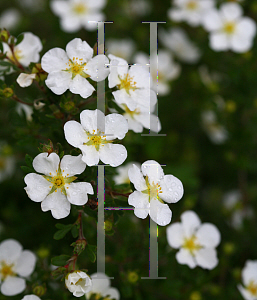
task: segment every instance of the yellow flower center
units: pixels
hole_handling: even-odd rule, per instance
[[[198,6],[198,5],[197,1],[189,1],[188,3],[187,1],[186,7],[187,9],[192,10],[196,10]]]
[[[236,28],[236,24],[233,22],[228,22],[224,24],[223,30],[228,34],[232,34],[234,33]]]
[[[193,254],[194,251],[197,250],[201,249],[202,247],[201,245],[197,243],[197,239],[194,235],[190,238],[185,238],[184,241],[184,245],[183,243],[182,247],[188,250]]]
[[[61,188],[65,183],[64,184],[64,180],[62,176],[63,175],[60,175],[55,177],[54,176],[53,181],[54,185],[58,188]]]
[[[73,56],[72,61],[70,58],[68,63],[66,63],[67,66],[65,70],[63,71],[66,71],[70,73],[72,73],[72,79],[77,75],[79,75],[85,78],[87,78],[91,76],[89,75],[84,72],[84,68],[86,64],[87,63],[83,63],[83,59],[82,58],[74,57]]]
[[[248,284],[247,289],[253,296],[257,296],[257,283],[254,283],[254,281],[250,281],[249,286]]]
[[[126,111],[124,112],[128,114],[132,117],[130,118],[134,118],[134,115],[139,114],[140,114],[140,110],[137,108],[133,111],[132,111],[127,107],[128,106],[124,104],[122,105],[124,110]]]
[[[14,272],[13,269],[13,264],[10,265],[6,264],[3,260],[0,265],[0,274],[2,279],[4,279],[8,276],[12,276],[16,274]]]
[[[87,8],[83,3],[79,3],[75,5],[74,4],[73,10],[75,13],[81,15],[81,14],[85,14],[87,10]]]
[[[14,62],[16,62],[14,58],[15,55],[16,60],[18,61],[23,57],[22,52],[22,51],[18,49],[14,49],[14,56],[13,55],[11,52],[10,55],[7,56]]]
[[[149,195],[149,201],[150,203],[151,199],[156,199],[163,203],[163,202],[159,196],[162,192],[162,190],[159,184],[160,183],[154,183],[154,180],[151,185],[148,178],[148,176],[146,176],[145,179],[147,187],[147,190],[141,192]]]
[[[122,79],[119,75],[120,83],[118,86],[119,89],[125,89],[128,94],[130,94],[130,90],[136,91],[134,90],[138,89],[136,87],[136,82],[132,79],[135,78],[128,75],[130,74],[126,74],[124,78]]]
[[[91,134],[88,132],[85,133],[89,136],[89,141],[82,144],[89,146],[95,146],[96,150],[99,151],[100,146],[104,144],[111,143],[112,143],[112,140],[106,140],[106,135],[104,135],[104,133],[98,130],[97,131],[97,133],[95,133],[96,131],[94,130],[93,129],[93,134]]]

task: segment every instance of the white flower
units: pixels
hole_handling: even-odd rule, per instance
[[[92,294],[96,294],[96,295],[95,299],[99,299],[100,297],[104,297],[104,300],[108,300],[112,299],[119,300],[120,298],[120,294],[118,290],[116,288],[110,287],[111,283],[111,282],[107,275],[103,273],[99,272],[95,273],[90,276],[92,280],[92,288],[90,292],[86,293],[86,298],[89,299]]]
[[[176,249],[180,249],[176,256],[177,261],[181,264],[185,264],[194,269],[197,265],[205,269],[212,269],[217,266],[218,262],[215,246],[216,248],[220,242],[220,233],[216,226],[209,223],[203,223],[202,225],[200,220],[196,213],[192,211],[185,211],[181,216],[181,223],[176,222],[171,225],[167,227],[167,238],[168,242],[171,247]]]
[[[100,10],[106,5],[106,0],[70,0],[66,1],[62,0],[53,0],[50,4],[52,11],[61,18],[61,28],[66,32],[74,32],[78,30],[83,27],[88,30],[93,30],[97,29],[96,23],[89,21],[104,21],[104,15]]]
[[[228,138],[228,133],[224,126],[220,125],[217,121],[217,119],[216,115],[213,111],[209,110],[207,110],[203,112],[201,116],[204,129],[213,143],[217,144],[221,144],[225,142]]]
[[[128,170],[135,165],[139,168],[140,168],[140,164],[136,162],[130,162],[123,166],[118,167],[116,170],[118,173],[118,175],[115,175],[113,178],[115,182],[115,184],[119,185],[120,184],[130,184],[130,180],[128,174]]]
[[[14,47],[14,54],[18,62],[22,65],[26,67],[32,62],[38,62],[40,57],[39,53],[42,49],[42,44],[39,38],[35,35],[29,32],[24,32],[24,37],[21,43],[20,43]],[[5,43],[3,43],[3,49],[9,59],[14,60],[10,47]]]
[[[84,295],[89,292],[92,288],[92,281],[88,275],[84,272],[78,270],[71,273],[69,273],[67,277],[66,275],[65,282],[65,284],[69,291],[76,297],[80,297]]]
[[[69,121],[65,123],[64,128],[65,137],[68,143],[81,150],[83,155],[82,160],[89,166],[97,165],[100,159],[103,163],[108,164],[114,167],[121,165],[127,157],[127,153],[126,148],[122,145],[116,144],[112,144],[113,140],[117,138],[119,139],[123,139],[128,130],[128,125],[126,120],[122,115],[116,114],[110,114],[106,116],[100,111],[96,109],[95,111],[86,110],[82,111],[80,115],[81,124],[75,121]],[[103,128],[98,128],[99,124],[105,124],[105,132],[100,131]]]
[[[243,285],[238,285],[238,288],[242,295],[245,300],[256,300],[257,298],[257,260],[253,261],[249,260],[247,260],[245,265],[242,271],[242,280],[245,287],[241,286]]]
[[[150,79],[148,68],[147,66],[134,65],[129,68],[127,61],[123,59],[110,54],[109,56],[110,60],[110,73],[108,77],[109,83],[109,88],[117,87],[117,91],[112,92],[116,102],[120,104],[125,103],[131,111],[135,110],[138,104],[147,108],[150,106],[150,96],[152,101],[151,105],[156,104],[157,100],[156,93],[152,90],[150,90]]]
[[[152,106],[149,105],[150,108],[141,105],[137,105],[136,109],[134,110],[130,110],[126,104],[122,104],[116,103],[126,112],[122,115],[127,119],[128,123],[128,129],[138,133],[143,131],[143,128],[150,129],[154,132],[159,132],[161,129],[161,124],[159,118],[153,114],[151,113],[155,111],[155,106],[156,105]]]
[[[202,21],[203,16],[206,12],[207,11],[213,7],[215,3],[214,0],[174,0],[174,4],[177,8],[172,8],[168,10],[168,15],[171,20],[179,22],[184,21],[188,22],[189,25],[194,26],[200,25]]]
[[[18,103],[16,107],[16,110],[19,115],[22,115],[23,113],[24,112],[26,116],[27,121],[32,121],[33,117],[32,119],[33,110],[31,106],[21,103]]]
[[[154,83],[155,91],[160,95],[167,95],[170,91],[170,86],[169,81],[176,79],[179,75],[181,70],[180,66],[173,61],[172,55],[168,51],[162,50],[158,50],[158,79],[157,76],[157,70],[152,68],[150,68],[152,77],[155,84]],[[146,54],[142,52],[138,52],[140,53],[137,53],[134,59],[135,62],[140,64],[143,65],[149,64],[149,55]]]
[[[18,77],[16,81],[17,81],[18,84],[22,87],[27,87],[31,85],[33,81],[36,77],[36,74],[31,74],[21,73]]]
[[[172,213],[168,205],[163,203],[163,201],[170,203],[176,203],[183,197],[183,186],[180,180],[172,175],[165,175],[162,168],[159,163],[153,160],[148,160],[141,165],[141,170],[135,165],[128,171],[129,179],[134,185],[136,190],[129,197],[127,202],[135,207],[134,214],[139,218],[145,219],[149,214],[152,220],[159,225],[164,226],[170,223],[172,215]]]
[[[32,295],[27,295],[22,298],[21,300],[41,300],[38,296],[31,294]]]
[[[106,47],[107,51],[117,57],[124,58],[122,59],[128,60],[130,59],[135,48],[135,44],[133,40],[129,39],[110,39],[106,41]]]
[[[182,61],[188,63],[194,63],[198,61],[200,57],[201,54],[199,50],[188,38],[185,32],[185,31],[180,28],[172,28],[167,32],[163,30],[160,31],[160,39],[164,46],[170,49],[175,56]]]
[[[0,244],[0,275],[1,289],[1,293],[6,296],[13,296],[18,294],[24,291],[26,287],[26,283],[25,279],[20,277],[26,277],[30,275],[33,271],[35,267],[36,260],[36,256],[32,252],[28,250],[22,250],[21,244],[17,241],[13,239],[7,239]]]
[[[42,58],[42,69],[49,73],[45,82],[49,89],[51,89],[55,94],[60,95],[64,93],[68,88],[73,94],[79,94],[81,97],[86,98],[90,96],[95,89],[86,79],[90,77],[93,81],[101,81],[105,79],[109,73],[109,70],[104,65],[109,63],[106,55],[98,55],[93,58],[93,50],[86,41],[83,41],[79,38],[75,38],[66,45],[66,52],[60,48],[54,48],[46,52]]]
[[[30,173],[25,176],[24,180],[27,185],[25,189],[30,199],[36,202],[42,202],[41,207],[44,212],[50,210],[54,218],[59,219],[69,216],[71,204],[78,205],[83,205],[87,203],[88,199],[88,194],[94,194],[93,189],[90,183],[84,182],[72,183],[77,177],[73,176],[76,174],[80,174],[86,169],[86,164],[81,159],[82,155],[77,156],[65,155],[60,162],[59,156],[55,153],[47,154],[49,153],[41,153],[35,157],[33,161],[33,166],[36,171],[45,175],[34,174],[36,173]]]
[[[253,20],[248,17],[242,17],[243,12],[241,6],[236,3],[223,3],[220,7],[220,11],[213,9],[206,13],[204,17],[203,24],[206,30],[211,32],[210,35],[210,46],[213,50],[218,51],[225,51],[230,49],[236,52],[240,53],[248,51],[252,47],[253,43],[253,39],[256,33],[256,24]]]
[[[15,28],[19,23],[21,18],[21,14],[20,13],[17,9],[13,8],[10,8],[6,10],[2,12],[2,13],[0,16],[0,28],[7,28],[9,31]]]

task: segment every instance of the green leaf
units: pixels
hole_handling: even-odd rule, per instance
[[[71,231],[72,235],[74,238],[78,237],[79,231],[78,227],[76,225],[72,227]]]
[[[34,170],[33,169],[26,166],[21,166],[21,169],[26,173],[34,173]]]
[[[28,167],[33,168],[32,162],[33,164],[33,159],[30,155],[26,154],[25,159],[25,161]]]
[[[68,224],[70,225],[63,225],[64,227],[56,232],[54,235],[54,239],[59,240],[63,238],[64,238],[65,235],[70,231],[73,226],[73,224]],[[57,229],[58,228],[57,226],[61,227],[62,224],[56,224]]]
[[[89,243],[85,249],[85,252],[88,257],[89,258],[91,262],[95,262],[96,260],[96,251],[97,247],[94,245],[89,245]]]
[[[59,256],[54,257],[51,259],[51,263],[56,266],[63,266],[67,264],[67,262],[70,258],[70,256],[66,255],[61,255]]]
[[[8,61],[0,61],[0,66],[5,66],[9,67],[14,66],[13,64]]]
[[[24,38],[24,34],[20,34],[17,38],[17,40],[15,44],[16,46],[21,43]]]
[[[0,43],[0,52],[4,53],[3,52],[3,45],[1,41]]]

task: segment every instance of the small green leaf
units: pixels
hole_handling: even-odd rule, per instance
[[[24,34],[20,34],[17,38],[17,40],[15,44],[16,44],[16,46],[21,43],[24,38]]]
[[[89,243],[85,249],[85,252],[88,257],[89,258],[91,262],[95,262],[96,260],[96,251],[97,247],[94,245],[89,245]]]
[[[74,238],[78,237],[79,231],[78,227],[76,225],[72,227],[71,231],[73,238]]]
[[[68,224],[70,225],[63,225],[66,226],[56,232],[54,235],[54,239],[59,240],[63,238],[64,238],[65,235],[70,231],[73,226],[73,224]],[[60,224],[55,224],[58,225],[62,225]]]
[[[21,166],[21,169],[26,173],[32,173],[35,171],[33,169],[26,166]]]
[[[10,67],[14,65],[8,61],[0,61],[0,64],[1,66]]]
[[[67,264],[67,262],[70,258],[70,256],[66,255],[61,255],[59,256],[54,257],[51,259],[51,263],[56,266],[63,266]]]
[[[25,159],[25,163],[26,161],[27,166],[32,168],[33,167],[32,162],[33,164],[33,159],[30,155],[26,154]]]

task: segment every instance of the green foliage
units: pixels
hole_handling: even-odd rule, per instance
[[[63,239],[68,232],[74,227],[74,224],[70,224],[66,225],[59,223],[55,225],[57,229],[61,229],[57,231],[54,235],[54,239],[58,240]]]

